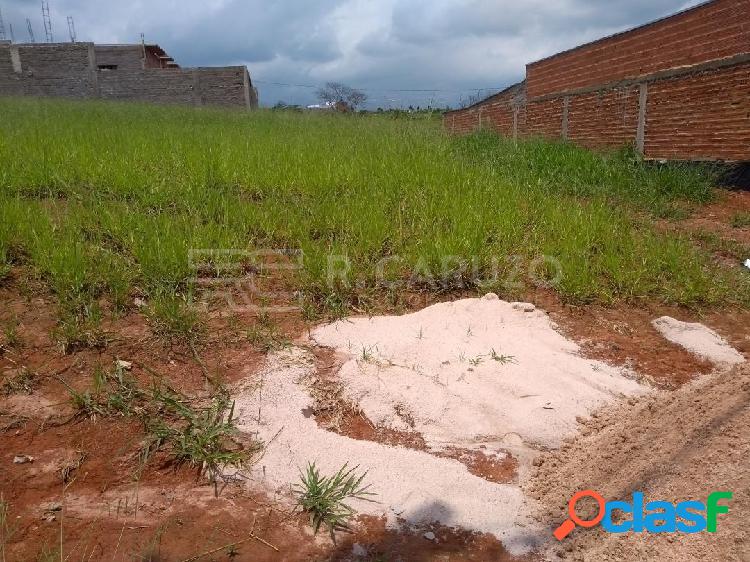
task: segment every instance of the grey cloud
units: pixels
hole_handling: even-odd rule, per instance
[[[103,42],[137,42],[142,31],[148,41],[159,43],[184,66],[202,65],[247,64],[260,89],[262,102],[270,106],[281,98],[293,104],[314,102],[314,88],[278,86],[268,83],[317,84],[330,80],[341,80],[369,90],[374,105],[416,105],[439,99],[441,103],[452,103],[470,94],[469,88],[501,86],[522,77],[525,63],[619,30],[638,25],[681,9],[685,0],[405,0],[77,0],[50,0],[56,40],[67,40],[66,15],[75,17],[79,40]],[[0,0],[7,27],[12,22],[17,40],[26,40],[25,18],[30,16],[38,41],[44,36],[38,0]],[[435,93],[410,93],[393,91],[410,88],[443,90]]]

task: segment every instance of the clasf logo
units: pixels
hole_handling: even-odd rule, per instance
[[[721,499],[732,499],[732,492],[724,491],[711,492],[705,503],[698,501],[685,501],[675,504],[665,501],[652,501],[645,504],[643,492],[633,492],[632,501],[607,501],[598,493],[592,490],[585,490],[576,493],[570,500],[568,505],[569,519],[565,520],[553,533],[557,540],[563,540],[576,526],[591,528],[599,524],[609,533],[643,532],[659,533],[682,532],[680,533],[716,532],[718,514],[729,513],[729,506],[718,504]],[[584,497],[592,498],[599,505],[597,514],[593,519],[587,520],[581,519],[576,512],[576,504]],[[613,514],[620,512],[627,517],[618,523],[613,522]]]

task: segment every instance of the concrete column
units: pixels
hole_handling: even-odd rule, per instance
[[[198,69],[195,68],[191,70],[192,76],[192,94],[193,104],[196,106],[202,106],[202,100],[200,88],[200,82]]]
[[[243,67],[243,89],[245,105],[248,110],[252,108],[251,100],[250,87],[249,73],[245,67]]]
[[[94,43],[88,43],[88,65],[91,97],[96,98],[100,98],[100,91],[98,83],[98,68],[96,58]]]
[[[10,57],[12,66],[15,73],[20,74],[22,73],[22,66],[20,54],[18,46],[14,45],[10,45]]]
[[[561,135],[563,140],[568,140],[569,134],[568,125],[569,103],[569,97],[566,96],[563,100],[562,122],[561,127]]]
[[[644,82],[639,85],[639,98],[638,117],[636,137],[636,151],[643,156],[645,148],[646,111],[648,94],[647,87],[647,83]]]

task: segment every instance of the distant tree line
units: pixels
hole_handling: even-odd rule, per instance
[[[364,113],[383,113],[390,114],[396,117],[418,114],[427,114],[440,113],[451,109],[450,105],[443,108],[429,106],[425,107],[409,105],[408,108],[386,109],[379,107],[375,111],[362,108],[369,98],[366,93],[339,82],[328,82],[315,93],[319,100],[329,108],[344,113],[351,113],[355,112]],[[273,110],[283,110],[302,111],[307,107],[279,101],[273,106]]]

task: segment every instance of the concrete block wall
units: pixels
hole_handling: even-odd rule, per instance
[[[203,67],[192,69],[196,74],[199,99],[199,105],[210,105],[235,106],[252,102],[252,93],[246,90],[250,83],[246,84],[247,69],[243,66],[221,68]],[[257,105],[257,97],[254,104]]]
[[[628,32],[598,41],[527,66],[526,105],[518,110],[516,134],[520,136],[539,136],[569,140],[588,148],[613,148],[630,145],[649,159],[750,161],[750,0],[717,0]],[[443,124],[450,132],[467,133],[480,127],[478,112],[490,105],[492,98],[465,109],[446,113]],[[502,115],[485,111],[482,125],[507,134],[507,119]],[[612,64],[607,64],[606,56],[612,56]]]
[[[99,92],[101,99],[141,101],[160,103],[174,103],[199,106],[210,105],[233,107],[247,106],[248,98],[245,81],[247,74],[245,67],[212,67],[169,69],[147,69],[122,72],[118,71],[103,71],[98,74]]]
[[[91,66],[92,54],[91,44],[78,43],[76,44],[8,44],[0,46],[0,95],[23,95],[60,96],[76,98],[84,98],[94,96],[96,78]],[[60,68],[66,68],[65,72],[61,72]]]
[[[194,78],[193,73],[185,69],[176,70],[168,69],[141,69],[128,71],[103,71],[98,74],[99,92],[100,97],[104,99],[197,105]]]
[[[97,66],[102,65],[113,65],[117,66],[117,70],[140,70],[144,68],[143,58],[144,48],[140,45],[94,45]]]
[[[21,82],[21,73],[16,71],[11,55],[11,45],[10,41],[2,41],[0,44],[0,95],[13,95],[15,96],[23,94],[23,86]]]
[[[4,41],[0,46],[0,95],[14,96],[21,95],[55,96],[79,98],[96,98],[196,105],[214,105],[247,108],[257,107],[257,91],[252,86],[245,66],[192,68],[142,68],[142,46],[96,46],[91,43],[29,44],[10,44]],[[99,65],[116,65],[117,69],[98,69]]]

